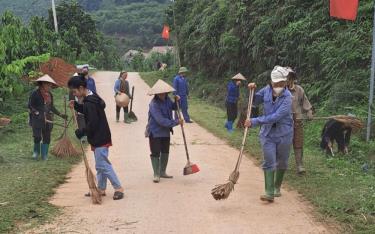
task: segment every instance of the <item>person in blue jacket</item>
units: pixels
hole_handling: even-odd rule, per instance
[[[173,83],[173,88],[176,90],[172,93],[176,96],[179,97],[180,101],[180,105],[183,116],[184,119],[186,123],[192,123],[192,122],[188,113],[188,103],[189,89],[186,74],[188,71],[186,67],[181,67],[179,70],[178,75],[174,78]]]
[[[265,194],[259,198],[263,201],[273,202],[275,197],[280,197],[281,195],[280,190],[284,175],[288,167],[288,160],[292,143],[293,137],[292,99],[292,95],[286,87],[287,83],[287,77],[289,73],[288,69],[276,65],[271,74],[271,84],[263,88],[254,95],[254,104],[256,105],[263,104],[264,115],[256,118],[247,119],[244,126],[251,127],[261,126],[261,128],[259,136],[262,147],[264,159],[262,166],[264,171],[265,183]],[[251,89],[255,89],[256,87],[255,83],[251,83],[247,86]]]
[[[95,93],[97,93],[97,91],[95,81],[92,77],[89,76],[89,67],[90,66],[87,65],[83,66],[83,67],[81,72],[84,77],[85,77],[87,85],[87,89]]]
[[[173,132],[173,127],[183,123],[183,120],[173,119],[172,111],[177,109],[177,104],[168,97],[168,93],[175,91],[170,85],[159,79],[147,94],[155,96],[150,103],[148,117],[148,123],[146,128],[145,135],[149,138],[149,142],[151,154],[151,159],[154,175],[153,183],[158,183],[161,178],[174,178],[166,173],[167,163],[168,165],[170,142],[170,133]],[[176,95],[176,101],[180,100]]]
[[[236,119],[238,115],[238,101],[240,94],[239,86],[240,86],[242,81],[246,81],[246,78],[240,73],[236,75],[228,82],[227,87],[226,107],[227,109],[227,120],[225,124],[225,128],[229,131],[227,132],[233,132],[233,124]]]

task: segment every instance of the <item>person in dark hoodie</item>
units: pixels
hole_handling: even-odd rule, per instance
[[[110,181],[115,191],[113,198],[115,200],[121,200],[124,196],[124,190],[108,158],[109,147],[112,146],[111,134],[104,109],[106,106],[105,102],[95,93],[88,89],[87,88],[87,83],[85,78],[81,76],[74,76],[69,80],[68,85],[74,96],[83,101],[82,104],[75,102],[74,107],[76,111],[84,114],[85,122],[85,128],[76,130],[75,133],[78,139],[80,139],[84,136],[87,136],[87,139],[91,147],[94,152],[97,175],[98,187],[103,196],[105,193],[107,183],[107,179]]]

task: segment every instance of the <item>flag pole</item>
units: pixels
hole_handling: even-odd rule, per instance
[[[374,94],[374,87],[375,67],[375,3],[374,5],[374,10],[373,27],[373,31],[372,50],[371,69],[370,83],[369,98],[368,114],[367,125],[366,141],[368,142],[370,139],[371,135],[372,115],[372,110]]]

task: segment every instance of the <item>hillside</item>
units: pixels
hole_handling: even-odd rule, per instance
[[[355,22],[339,20],[329,17],[329,1],[288,0],[284,1],[262,0],[211,0],[206,2],[191,0],[178,0],[175,5],[177,30],[182,62],[203,75],[201,79],[194,79],[195,84],[207,96],[218,97],[222,91],[223,84],[229,77],[238,72],[244,73],[246,77],[263,85],[268,82],[269,71],[277,64],[296,68],[301,82],[315,106],[316,110],[324,108],[328,111],[346,113],[352,109],[358,114],[366,115],[366,106],[370,72],[373,2],[368,0],[360,1],[358,16]],[[220,85],[221,89],[213,88],[213,83]],[[174,21],[170,15],[169,22]]]
[[[130,49],[148,49],[155,45],[164,45],[165,42],[161,39],[160,34],[164,19],[164,13],[170,1],[164,0],[78,0],[78,3],[87,11],[91,14],[96,21],[99,30],[100,30],[110,37],[116,42],[119,54],[122,54]],[[0,3],[0,14],[7,10],[12,11],[15,15],[20,16],[25,22],[29,21],[32,16],[37,15],[46,17],[51,6],[51,0],[32,0],[28,1],[20,0],[2,0]],[[64,0],[55,0],[57,5]]]

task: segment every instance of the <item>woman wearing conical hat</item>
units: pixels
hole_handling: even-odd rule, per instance
[[[228,82],[227,89],[226,105],[227,111],[227,122],[225,123],[225,127],[230,133],[233,132],[233,124],[237,117],[238,113],[238,101],[240,94],[239,87],[243,81],[246,81],[245,77],[240,73],[236,75]]]
[[[38,88],[32,92],[29,98],[28,106],[30,113],[30,124],[32,128],[34,141],[33,153],[33,157],[36,161],[41,154],[42,160],[47,160],[48,155],[48,151],[51,138],[51,133],[53,126],[53,115],[55,114],[65,119],[68,117],[64,114],[62,114],[54,107],[53,96],[51,92],[50,93],[51,88],[57,86],[56,82],[48,75],[45,75],[36,80]]]
[[[146,135],[149,139],[149,143],[151,152],[151,160],[154,173],[154,177],[153,181],[157,184],[160,180],[160,178],[174,178],[171,176],[167,175],[166,170],[169,158],[170,138],[170,134],[176,125],[183,124],[183,120],[173,120],[172,110],[177,110],[177,105],[168,96],[168,94],[175,91],[172,87],[162,80],[158,80],[148,93],[150,95],[154,95],[154,97],[150,103],[149,107],[148,122],[146,129]],[[176,97],[176,98],[178,102],[178,97]]]

